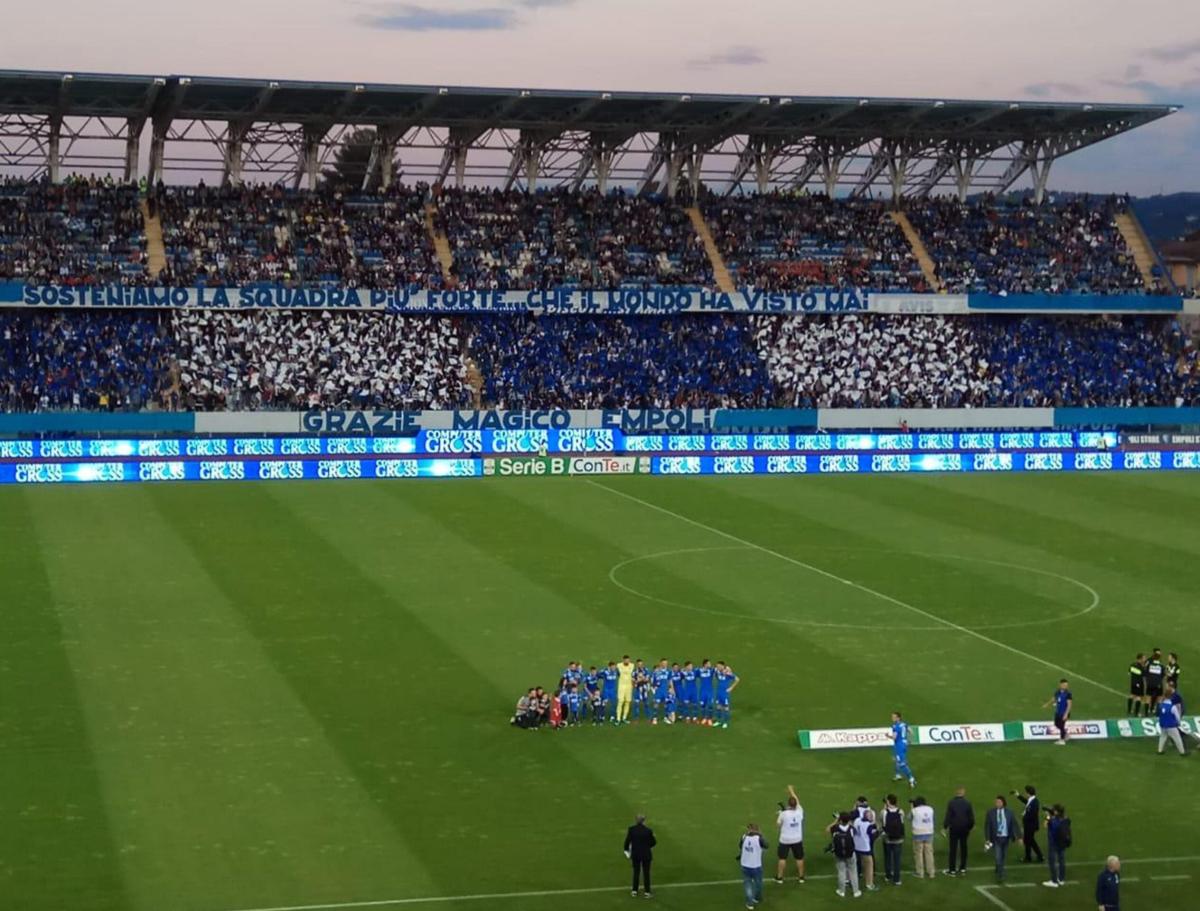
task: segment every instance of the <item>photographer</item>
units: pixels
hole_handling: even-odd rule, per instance
[[[856,806],[856,816],[851,822],[857,866],[866,890],[877,891],[874,881],[874,862],[873,845],[878,832],[874,824],[875,817],[865,798],[860,797]]]
[[[786,804],[779,804],[780,809],[777,819],[779,830],[779,839],[777,853],[778,859],[775,883],[783,884],[787,860],[789,854],[795,859],[798,881],[802,885],[805,881],[805,865],[803,839],[804,810],[792,785],[788,785],[788,799]]]
[[[934,810],[926,802],[924,797],[918,796],[911,801],[912,834],[915,875],[919,878],[926,876],[931,879],[935,877],[936,871],[933,850],[933,842],[936,822]]]
[[[1054,804],[1046,813],[1047,825],[1047,836],[1050,879],[1042,883],[1046,887],[1057,888],[1066,882],[1065,853],[1072,843],[1071,823],[1063,804]]]
[[[742,870],[746,907],[752,911],[762,900],[763,874],[763,853],[769,846],[756,823],[749,823],[746,831],[739,840],[739,854],[738,859]]]
[[[537,703],[536,688],[530,688],[526,694],[519,698],[515,711],[510,723],[514,726],[530,729],[536,726],[537,712]]]
[[[884,855],[885,877],[888,882],[894,885],[900,885],[902,848],[905,831],[903,810],[899,807],[896,795],[888,794],[878,816],[882,823],[882,836],[884,840]]]
[[[851,824],[857,814],[845,812],[835,815],[835,821],[826,829],[831,838],[831,845],[826,849],[834,855],[836,868],[837,892],[840,897],[845,897],[846,887],[850,887],[855,898],[861,897],[862,893],[859,887],[857,867],[855,857],[855,844]]]

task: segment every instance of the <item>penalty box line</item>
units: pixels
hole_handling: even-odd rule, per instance
[[[1122,697],[1126,694],[1095,680],[935,614],[887,594],[767,547],[625,492],[588,478],[587,482],[595,487],[739,544],[777,558],[826,578],[849,586],[961,633],[1029,660],[1074,679],[1081,680],[1114,695]]]
[[[550,890],[470,894],[454,896],[435,896],[263,907],[237,909],[237,911],[349,911],[353,909],[381,908],[443,903],[573,896],[626,892],[624,885]],[[741,885],[741,879],[664,883],[656,887],[655,891]],[[1122,864],[1167,864],[1200,862],[1200,855],[1122,860]],[[808,875],[807,880],[834,880],[835,874]],[[1073,865],[1097,866],[1104,864],[1104,860],[1094,861],[1072,861]],[[998,887],[987,885],[975,886],[980,895],[991,898],[987,890]],[[1181,875],[1177,877],[1160,876],[1153,879],[1188,878]],[[766,889],[772,885],[768,881]],[[1016,885],[1035,885],[1024,883]]]

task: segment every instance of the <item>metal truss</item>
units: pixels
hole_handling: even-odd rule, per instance
[[[567,98],[551,117],[514,124],[532,94],[493,92],[476,117],[437,123],[449,90],[432,91],[411,105],[366,123],[357,113],[371,91],[360,85],[329,92],[321,104],[290,117],[280,113],[279,83],[264,83],[237,108],[198,117],[186,78],[155,79],[123,117],[101,96],[89,101],[96,113],[78,113],[72,105],[72,82],[64,76],[55,102],[39,109],[0,111],[0,170],[58,181],[75,172],[114,174],[127,181],[143,176],[178,183],[266,183],[314,189],[342,143],[352,135],[369,136],[370,151],[363,189],[399,181],[521,189],[594,187],[603,192],[615,187],[694,200],[703,190],[727,194],[810,191],[893,198],[1008,190],[1026,180],[1038,201],[1044,196],[1052,164],[1063,156],[1126,131],[1163,114],[1097,110],[1082,120],[1078,110],[1050,108],[1010,124],[1020,104],[976,103],[949,125],[933,120],[941,103],[896,103],[894,110],[868,118],[869,100],[814,101],[785,120],[790,99],[734,98],[715,107],[716,115],[688,119],[690,96],[648,99],[638,119],[600,123],[599,113],[611,96]]]

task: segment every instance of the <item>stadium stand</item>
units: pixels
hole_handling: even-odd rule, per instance
[[[142,222],[137,187],[92,178],[72,179],[63,183],[7,181],[0,184],[0,279],[12,279],[38,283],[73,284],[141,284],[147,280]]]
[[[452,408],[472,406],[469,366],[473,360],[484,379],[483,404],[505,408],[610,407],[904,407],[1112,405],[1200,405],[1200,353],[1175,319],[1164,317],[883,316],[879,315],[605,317],[504,315],[433,317],[376,313],[176,310],[161,312],[0,311],[0,409],[18,411],[80,408],[295,409],[314,407]]]
[[[907,240],[882,203],[870,201],[844,201],[798,194],[772,194],[762,196],[710,198],[702,207],[726,263],[735,276],[735,284],[770,290],[801,287],[857,288],[882,291],[929,291]]]
[[[693,315],[654,317],[515,316],[485,316],[474,321],[470,350],[485,379],[484,398],[491,404],[500,408],[679,407],[761,406],[770,403],[770,380],[750,337],[750,321],[744,317]]]
[[[584,287],[614,287],[622,285],[713,285],[712,265],[684,210],[659,198],[629,195],[619,191],[605,195],[590,191],[580,193],[558,190],[530,194],[518,191],[450,190],[438,196],[439,226],[443,228],[454,252],[454,271],[463,287],[524,289],[565,285]]]
[[[436,288],[442,286],[440,267],[425,225],[423,206],[427,188],[395,185],[383,194],[345,195],[338,191],[298,192],[275,187],[198,187],[158,189],[168,265],[167,284],[335,283],[366,287]]]
[[[1114,219],[1127,203],[1114,197],[1095,199],[1084,197],[1057,204],[1035,205],[1029,200],[1013,203],[984,199],[965,205],[951,199],[936,198],[910,204],[908,215],[936,263],[939,278],[950,292],[1029,293],[1127,293],[1147,290],[1137,266]]]
[[[330,407],[447,408],[469,407],[471,400],[463,354],[465,342],[458,319],[405,316],[376,312],[354,313],[308,312],[215,312],[175,310],[171,314],[182,399],[186,407],[197,410]]]
[[[115,409],[132,410],[179,405],[170,399],[174,345],[168,313],[160,311],[107,312],[44,311],[35,313],[0,309],[0,411],[95,410]]]

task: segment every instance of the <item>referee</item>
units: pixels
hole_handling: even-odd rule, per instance
[[[1140,714],[1146,696],[1146,661],[1144,653],[1139,652],[1129,668],[1130,682],[1129,696],[1127,700],[1127,714],[1136,717]]]
[[[1146,664],[1146,691],[1147,697],[1145,715],[1150,716],[1156,714],[1157,706],[1163,695],[1163,690],[1166,674],[1166,667],[1162,659],[1161,648],[1154,647],[1150,657]]]

